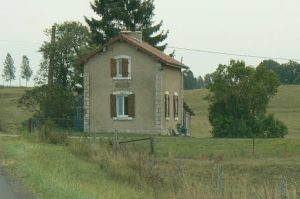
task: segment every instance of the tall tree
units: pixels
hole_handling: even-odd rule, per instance
[[[33,74],[31,67],[30,69],[30,64],[29,59],[25,54],[22,58],[21,71],[21,78],[26,80],[26,86],[27,88],[27,83],[30,79],[32,75],[32,72]]]
[[[121,30],[138,31],[143,31],[143,40],[163,51],[166,47],[167,44],[161,44],[167,37],[169,31],[162,31],[161,28],[163,23],[161,20],[159,24],[154,24],[153,20],[155,7],[154,4],[154,0],[94,0],[91,4],[92,9],[99,17],[98,19],[94,18],[89,19],[85,17],[85,19],[92,33],[92,38],[95,44],[102,45],[117,35],[118,35]]]
[[[49,38],[49,41],[44,42],[44,43],[40,49],[43,55],[43,60],[40,66],[40,70],[39,74],[44,77],[46,71],[47,73],[49,68],[44,65],[49,66],[50,62],[50,57],[52,57],[53,71],[53,84],[56,85],[62,86],[66,88],[75,89],[77,86],[82,87],[82,80],[79,78],[82,77],[83,70],[82,66],[77,64],[76,60],[84,53],[89,49],[90,35],[87,27],[78,22],[65,22],[61,24],[55,24],[56,28],[55,37],[55,43],[51,43],[51,38],[52,32],[51,28],[46,30],[46,34]],[[40,77],[35,79],[41,79]]]
[[[10,87],[11,85],[11,81],[15,79],[15,68],[13,59],[9,53],[8,52],[4,63],[3,75],[2,76],[6,82],[10,81]]]
[[[243,61],[234,61],[232,60],[228,66],[224,65],[220,65],[214,74],[214,82],[208,87],[212,95],[207,98],[211,102],[209,110],[209,120],[213,127],[212,133],[214,137],[251,137],[254,135],[261,137],[283,137],[287,132],[286,126],[282,122],[275,120],[273,116],[266,116],[266,110],[271,97],[276,94],[279,81],[273,72],[263,67],[254,68],[246,66]]]
[[[186,90],[196,89],[197,87],[197,80],[194,76],[193,72],[190,70],[186,70],[184,71],[183,71],[184,87],[185,91]]]

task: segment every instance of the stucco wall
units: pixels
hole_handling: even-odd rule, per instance
[[[163,116],[163,129],[164,127],[166,133],[169,131],[167,130],[171,128],[175,130],[176,130],[176,126],[177,122],[182,124],[183,102],[182,75],[181,71],[182,70],[171,67],[165,66],[163,72],[163,92],[164,94],[167,90],[169,92],[170,100],[170,115],[169,120],[166,120],[165,116]],[[179,102],[178,107],[178,120],[175,120],[174,115],[174,105],[173,98],[175,91],[178,95]]]
[[[158,64],[156,60],[141,52],[126,43],[118,42],[108,48],[106,52],[92,58],[85,66],[86,73],[89,73],[90,84],[89,115],[90,115],[89,128],[84,128],[90,130],[90,132],[112,132],[116,130],[122,132],[158,133],[161,130],[156,127],[155,122],[156,113],[155,100],[156,73],[157,73]],[[130,121],[115,121],[111,118],[110,107],[110,94],[116,91],[129,91],[135,94],[135,117]],[[131,80],[113,80],[111,77],[110,61],[113,56],[126,55],[131,57]]]

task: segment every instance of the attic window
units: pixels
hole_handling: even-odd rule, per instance
[[[121,56],[116,56],[112,59],[111,60],[111,77],[114,79],[131,79],[131,57],[124,55],[119,55]]]

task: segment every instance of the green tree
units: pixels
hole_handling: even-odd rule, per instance
[[[161,28],[163,23],[161,20],[159,24],[154,24],[153,20],[155,7],[154,4],[154,0],[94,0],[91,4],[92,9],[99,17],[99,19],[93,18],[89,19],[85,17],[85,19],[92,33],[92,38],[94,43],[98,45],[102,45],[117,35],[118,35],[121,30],[138,31],[143,31],[143,40],[147,42],[151,45],[163,51],[166,47],[167,44],[160,44],[167,38],[168,32],[162,31]]]
[[[2,76],[6,82],[10,81],[10,87],[11,85],[11,81],[15,79],[15,72],[14,61],[10,54],[8,52],[6,58],[7,59],[5,59],[3,72]]]
[[[51,38],[51,29],[46,29],[46,34],[50,41],[45,41],[43,45],[41,46],[40,51],[43,55],[43,59],[40,65],[40,73],[43,77],[48,71],[48,67],[45,67],[45,64],[49,65],[50,56],[52,52],[54,52],[53,59],[53,84],[55,85],[64,87],[72,89],[79,89],[76,87],[82,88],[82,84],[83,66],[77,63],[77,59],[83,55],[87,51],[91,49],[89,45],[90,41],[90,35],[87,27],[78,22],[65,22],[61,24],[55,24],[56,29],[55,34],[55,42],[54,44],[50,42]]]
[[[183,71],[184,87],[185,91],[186,90],[196,89],[197,87],[197,80],[194,76],[192,71],[190,70],[186,70],[184,71]]]
[[[30,79],[32,75],[33,72],[32,71],[30,67],[29,57],[28,59],[28,57],[24,55],[22,58],[21,71],[21,78],[26,80],[26,86],[27,88],[27,83]]]
[[[197,88],[205,88],[205,85],[204,80],[200,74],[199,77],[197,79]]]
[[[55,24],[56,29],[55,34],[55,42],[46,41],[41,47],[40,50],[42,52],[43,58],[37,75],[35,78],[36,87],[25,93],[19,100],[19,106],[29,111],[33,111],[36,118],[42,118],[43,120],[46,118],[59,118],[59,120],[55,120],[59,126],[65,123],[58,123],[62,121],[70,121],[73,114],[74,91],[82,92],[82,82],[83,70],[83,66],[78,64],[78,60],[86,51],[90,49],[89,45],[90,41],[90,35],[87,27],[78,22],[65,22],[61,24]],[[50,57],[52,58],[53,66],[53,81],[51,85],[46,85],[48,76],[50,61]],[[49,28],[46,33],[51,41],[51,31]]]
[[[212,133],[214,137],[250,137],[254,136],[263,137],[283,137],[286,133],[285,129],[280,129],[280,133],[271,131],[267,136],[265,132],[271,129],[277,129],[277,126],[273,128],[269,128],[268,123],[271,125],[277,122],[266,122],[266,120],[270,120],[270,116],[266,116],[266,110],[270,100],[276,93],[280,83],[274,72],[263,67],[257,67],[256,69],[245,65],[244,61],[236,61],[232,60],[228,66],[224,65],[220,65],[214,74],[214,82],[208,86],[211,94],[208,98],[210,102],[209,113],[209,120],[213,127]]]

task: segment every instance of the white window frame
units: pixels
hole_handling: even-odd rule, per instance
[[[118,102],[119,98],[117,97],[122,96],[123,96],[123,114],[125,110],[124,101],[124,97],[128,97],[129,95],[133,94],[132,92],[128,91],[116,91],[112,93],[114,94],[113,95],[117,96],[116,97],[116,111],[117,117],[114,117],[113,120],[121,120],[126,121],[131,120],[134,118],[127,116],[129,115],[119,115],[119,104]]]
[[[117,55],[119,56],[114,56],[114,58],[116,61],[116,76],[112,78],[115,80],[130,79],[131,79],[131,57],[127,55]],[[121,59],[127,59],[128,61],[128,77],[122,77],[122,71],[120,74],[120,69],[119,71],[120,65],[119,66],[120,62],[119,60]]]

